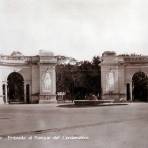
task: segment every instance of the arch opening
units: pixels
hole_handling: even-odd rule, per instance
[[[7,87],[8,91],[7,90],[8,101],[10,103],[24,103],[24,80],[21,74],[17,73],[18,72],[14,72],[10,74],[7,79],[8,85],[8,89]]]
[[[132,91],[133,101],[142,101],[147,102],[148,100],[148,79],[147,75],[143,72],[138,72],[134,74],[132,80],[132,86],[133,90]]]

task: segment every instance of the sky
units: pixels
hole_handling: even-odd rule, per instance
[[[73,57],[79,60],[90,60],[93,56],[100,55],[105,51],[115,51],[118,55],[123,53],[128,54],[132,53],[143,54],[148,55],[148,0],[0,0],[0,53],[10,54],[13,50],[21,51],[25,55],[33,55],[38,53],[38,50],[46,50],[54,52],[55,54],[69,56]]]

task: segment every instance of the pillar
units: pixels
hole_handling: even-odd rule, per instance
[[[26,82],[24,80],[24,103],[28,102],[26,100]]]
[[[5,89],[6,93],[5,91],[6,95],[6,104],[8,104],[8,93],[7,95],[8,91],[7,89],[8,87],[7,82],[5,85]]]
[[[132,92],[133,94],[132,82],[130,84],[130,93],[131,103],[133,101],[133,97]]]

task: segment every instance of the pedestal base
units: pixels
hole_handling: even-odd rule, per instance
[[[56,96],[57,95],[40,95],[39,104],[46,104],[57,103]]]
[[[103,94],[102,99],[105,100],[114,100],[114,102],[121,102],[119,101],[123,100],[127,101],[126,94]]]

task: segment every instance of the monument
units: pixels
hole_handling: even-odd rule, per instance
[[[56,79],[55,68],[57,61],[56,57],[54,56],[52,52],[45,51],[41,50],[38,55],[34,56],[25,56],[20,53],[20,52],[16,51],[14,52],[10,55],[0,55],[0,104],[9,103],[49,103],[56,102]]]
[[[135,100],[144,101],[148,101],[148,56],[136,55],[137,54],[125,55],[118,55],[113,51],[107,51],[102,54],[101,71],[102,94],[102,99],[112,99],[116,101],[120,101],[120,99],[125,99],[128,101],[137,101]]]

